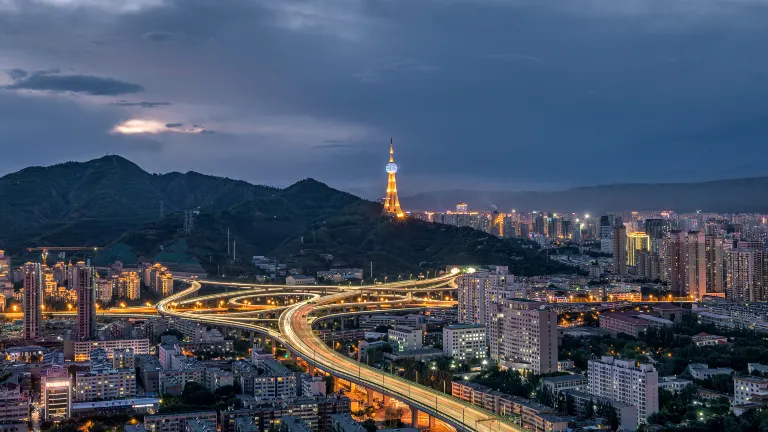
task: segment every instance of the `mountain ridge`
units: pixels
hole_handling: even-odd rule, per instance
[[[0,178],[0,200],[11,204],[0,209],[0,246],[22,257],[26,246],[106,246],[100,255],[89,256],[95,265],[105,265],[117,258],[129,265],[139,261],[160,261],[172,268],[204,270],[210,274],[244,276],[256,274],[257,270],[249,261],[253,255],[268,255],[309,274],[330,267],[368,267],[373,261],[378,275],[393,275],[405,271],[416,273],[428,268],[443,268],[447,265],[486,264],[508,265],[515,274],[528,275],[573,270],[546,258],[534,243],[519,239],[502,239],[477,230],[428,223],[413,219],[400,220],[382,216],[382,205],[330,187],[314,179],[301,180],[283,189],[252,185],[246,182],[190,172],[186,173],[150,174],[125,158],[109,156],[84,163],[68,163],[47,167],[33,167]],[[191,231],[184,230],[184,210],[197,209]],[[159,204],[165,202],[165,214],[160,218]]]
[[[683,212],[699,210],[717,212],[764,212],[768,211],[768,176],[762,176],[692,182],[642,183],[626,183],[576,187],[569,189],[553,191],[495,191],[453,190],[426,192],[401,197],[401,202],[405,208],[412,211],[423,210],[441,211],[454,208],[457,203],[466,202],[472,209],[510,211],[514,209],[520,211],[587,211],[596,214],[612,211],[647,210],[672,210]]]

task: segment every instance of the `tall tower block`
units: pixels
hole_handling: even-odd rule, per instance
[[[390,152],[389,162],[386,166],[386,170],[388,174],[388,181],[386,198],[385,199],[383,213],[389,215],[401,218],[405,216],[405,215],[400,206],[397,190],[396,179],[397,166],[394,161],[394,154],[392,140],[391,138],[389,154]]]

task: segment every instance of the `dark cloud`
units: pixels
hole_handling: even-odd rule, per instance
[[[16,80],[24,78],[28,76],[30,74],[26,71],[21,69],[12,69],[7,71],[7,75],[13,80]]]
[[[172,104],[168,102],[151,102],[147,101],[137,102],[129,102],[122,100],[121,101],[110,103],[111,106],[130,107],[153,108],[161,106],[168,106]]]
[[[766,0],[713,0],[705,2],[657,0],[429,0],[406,2],[271,0],[126,0],[120,11],[91,6],[105,2],[70,0],[83,8],[52,7],[53,2],[19,2],[18,12],[0,12],[0,59],[26,70],[62,64],[82,75],[115,77],[148,87],[143,100],[168,102],[120,101],[112,105],[159,109],[126,111],[100,107],[43,109],[52,98],[36,98],[39,104],[0,128],[15,146],[2,154],[14,156],[64,139],[73,158],[96,157],[121,145],[139,145],[145,137],[121,137],[108,133],[117,124],[134,118],[160,125],[182,122],[184,127],[151,135],[164,146],[159,154],[133,153],[139,164],[158,171],[191,169],[269,184],[285,184],[309,176],[378,197],[385,186],[389,136],[393,136],[401,193],[440,188],[540,189],[615,182],[682,181],[765,173],[759,164],[745,164],[743,156],[716,157],[726,149],[739,149],[738,154],[761,154],[768,131],[760,123],[766,115],[768,58],[762,54],[768,41]],[[40,164],[59,160],[57,148],[16,161]],[[4,95],[23,96],[23,92],[0,92]],[[12,169],[6,156],[1,169]],[[106,46],[91,41],[117,41]],[[27,83],[29,75],[11,84]]]
[[[166,123],[166,128],[179,128],[183,126],[183,123],[168,123],[167,125]]]
[[[174,35],[168,32],[154,31],[145,33],[142,37],[153,42],[163,42],[171,40]]]
[[[92,95],[120,95],[140,92],[144,90],[142,86],[114,79],[83,75],[60,75],[58,69],[48,71],[33,73],[25,78],[18,79],[12,84],[3,87],[4,89],[13,90],[28,90],[45,91],[59,93],[76,93]]]

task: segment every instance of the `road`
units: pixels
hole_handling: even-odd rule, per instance
[[[450,275],[434,279],[415,281],[399,281],[373,287],[332,286],[324,287],[335,292],[301,301],[289,306],[283,306],[278,319],[279,331],[250,323],[247,318],[235,318],[225,314],[209,314],[175,310],[171,305],[199,301],[200,297],[183,300],[201,288],[201,282],[208,285],[208,281],[186,280],[192,285],[188,289],[172,295],[155,305],[159,313],[202,322],[258,332],[275,339],[309,363],[335,376],[356,382],[379,392],[384,392],[420,410],[446,421],[460,430],[491,432],[519,432],[524,430],[508,422],[490,412],[435,390],[359,363],[335,352],[317,337],[312,329],[312,324],[317,318],[310,315],[320,310],[324,310],[335,305],[345,313],[350,313],[344,309],[365,306],[403,306],[410,299],[406,296],[394,299],[390,296],[382,300],[366,303],[341,303],[360,295],[360,290],[367,291],[372,288],[381,291],[406,293],[448,290],[454,287],[454,276]],[[257,286],[240,284],[251,288],[250,292],[240,291],[238,295],[262,294],[264,289],[287,288],[283,286]],[[297,293],[307,287],[296,287]],[[220,298],[213,296],[207,296],[206,300]]]

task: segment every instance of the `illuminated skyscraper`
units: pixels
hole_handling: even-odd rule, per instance
[[[395,164],[393,154],[394,154],[392,140],[390,143],[390,155],[389,162],[386,166],[386,170],[388,174],[388,180],[387,193],[384,205],[384,213],[393,216],[400,218],[404,217],[404,213],[400,206],[396,183],[396,179],[397,165]]]
[[[26,263],[24,266],[24,293],[23,298],[24,324],[21,336],[25,339],[36,339],[41,337],[42,325],[42,311],[43,285],[42,266],[38,263]]]
[[[627,248],[626,255],[627,265],[633,266],[637,266],[636,253],[638,251],[650,251],[650,246],[649,237],[647,234],[640,232],[632,232],[627,234]]]
[[[69,285],[70,289],[75,289],[77,296],[77,306],[76,335],[79,340],[86,340],[95,336],[96,330],[96,312],[95,308],[96,296],[96,291],[94,285],[94,269],[83,262],[78,262],[72,269]]]

